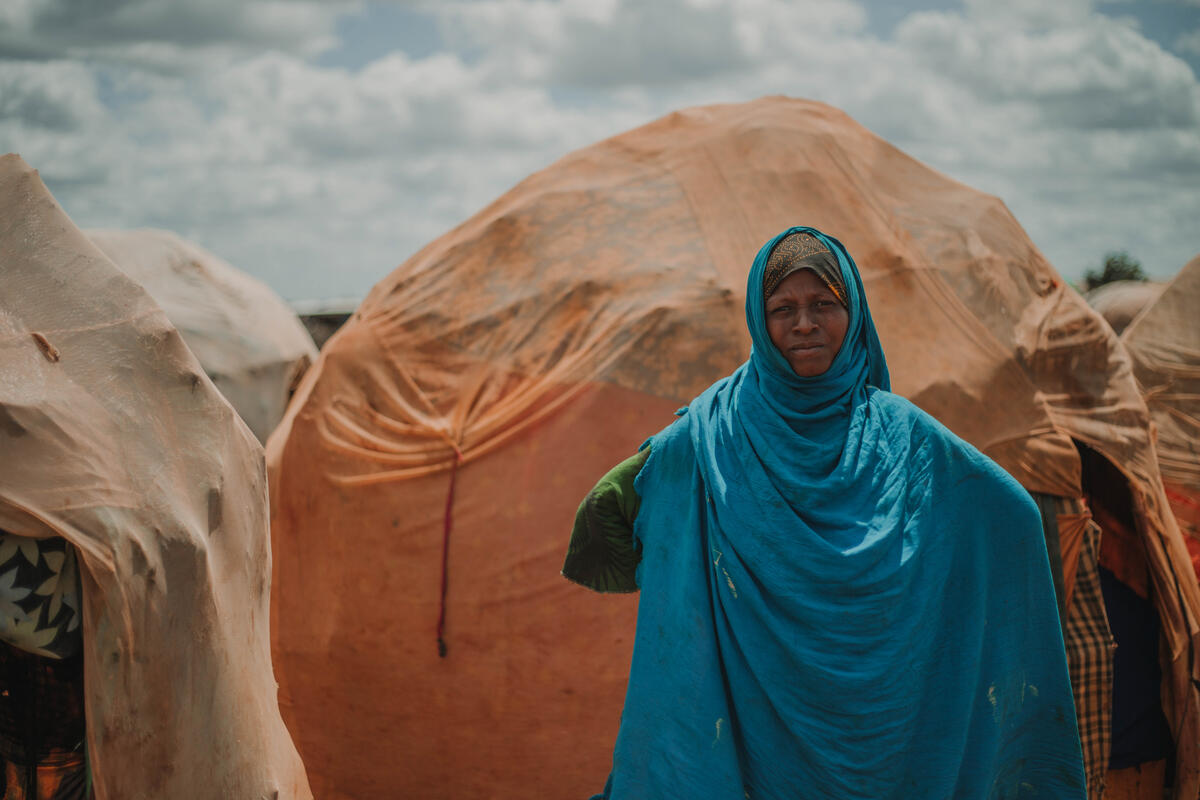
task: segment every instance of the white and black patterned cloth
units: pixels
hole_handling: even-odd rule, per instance
[[[62,538],[31,538],[0,531],[0,639],[30,653],[59,659],[71,657],[80,651],[82,642],[80,622],[80,588],[75,549]]]

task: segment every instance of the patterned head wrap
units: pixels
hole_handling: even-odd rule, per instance
[[[846,288],[837,262],[829,247],[809,233],[799,232],[785,236],[772,250],[764,272],[763,294],[764,301],[770,297],[785,278],[801,269],[810,269],[818,275],[842,305],[848,308]]]

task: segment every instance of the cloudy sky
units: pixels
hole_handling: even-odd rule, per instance
[[[1113,249],[1128,249],[1154,276],[1168,277],[1200,250],[1200,0],[392,0],[3,0],[0,4],[0,151],[17,151],[35,168],[80,227],[164,227],[191,238],[266,281],[289,300],[360,296],[419,247],[467,217],[525,176],[570,151],[685,106],[745,100],[776,92],[831,102],[904,150],[959,180],[1002,197],[1061,273],[1075,280]]]

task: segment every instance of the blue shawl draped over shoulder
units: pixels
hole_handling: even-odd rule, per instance
[[[644,552],[638,573],[641,594],[631,674],[612,769],[603,797],[625,800],[723,798],[864,798],[1085,798],[1084,773],[1061,632],[1038,511],[1029,496],[1006,472],[912,404],[890,393],[887,369],[856,266],[840,242],[811,228],[791,228],[763,246],[748,277],[746,312],[753,344],[750,360],[695,399],[676,422],[652,438],[652,454],[634,484],[643,501],[633,531]],[[826,243],[837,257],[848,290],[850,319],[846,338],[828,372],[815,378],[798,377],[770,341],[764,319],[763,270],[774,243],[793,231],[808,231]]]

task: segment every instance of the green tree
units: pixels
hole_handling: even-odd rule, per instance
[[[1102,271],[1088,270],[1084,275],[1085,287],[1089,291],[1107,283],[1123,280],[1146,281],[1148,277],[1138,260],[1129,255],[1127,251],[1114,251],[1106,254]]]

